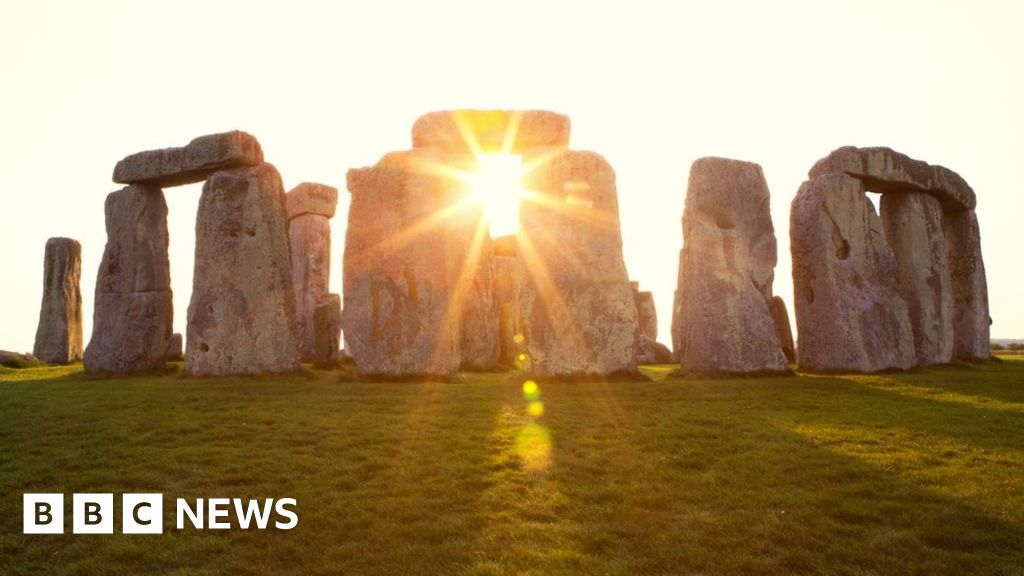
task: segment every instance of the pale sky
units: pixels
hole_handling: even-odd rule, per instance
[[[602,153],[616,170],[627,268],[632,278],[654,292],[659,316],[659,339],[667,343],[688,169],[694,158],[716,155],[761,163],[770,187],[779,254],[774,290],[793,308],[788,233],[789,204],[813,163],[841,145],[883,145],[959,172],[976,190],[995,337],[1024,337],[1024,300],[1020,299],[1021,175],[1024,141],[1024,5],[1011,1],[917,2],[567,2],[545,1],[315,2],[292,0],[269,7],[254,1],[181,0],[173,2],[0,0],[0,155],[4,187],[0,215],[0,349],[31,351],[41,300],[43,247],[48,236],[70,236],[82,242],[85,339],[91,334],[95,278],[105,243],[103,205],[106,194],[119,188],[109,180],[115,161],[135,151],[184,144],[199,135],[239,128],[256,135],[289,189],[301,181],[322,181],[343,190],[333,229],[332,291],[339,292],[347,201],[345,170],[372,164],[385,152],[410,148],[410,127],[417,116],[431,110],[465,108],[547,108],[572,117],[572,148]],[[195,216],[201,185],[167,189],[176,331],[183,333],[191,289]]]

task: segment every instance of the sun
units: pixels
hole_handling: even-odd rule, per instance
[[[523,194],[521,182],[523,170],[521,156],[503,153],[477,155],[477,169],[469,178],[471,186],[471,198],[483,205],[485,218],[492,238],[517,233],[519,226],[519,203]]]

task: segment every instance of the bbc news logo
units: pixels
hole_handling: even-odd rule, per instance
[[[244,530],[252,528],[263,530],[272,527],[288,531],[297,525],[296,500],[292,498],[252,500],[222,498],[196,499],[194,503],[179,497],[176,501],[176,530],[182,530],[189,526],[196,529],[232,529],[232,513],[237,527]],[[164,529],[163,494],[126,493],[122,495],[120,507],[121,534],[162,534]],[[114,534],[114,495],[109,493],[77,493],[72,495],[72,534]],[[65,529],[65,495],[61,493],[25,493],[23,497],[23,534],[63,534]]]

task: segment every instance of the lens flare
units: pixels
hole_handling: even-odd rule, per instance
[[[529,401],[535,399],[539,396],[539,388],[535,381],[531,380],[526,380],[522,386],[524,397]]]
[[[544,406],[542,402],[537,400],[528,403],[527,411],[532,417],[537,418],[543,416],[544,412]]]

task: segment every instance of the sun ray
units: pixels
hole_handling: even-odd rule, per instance
[[[501,150],[501,154],[508,155],[512,152],[518,133],[522,118],[522,111],[516,111],[510,112],[508,125],[505,131]]]
[[[581,346],[584,341],[582,331],[576,323],[568,307],[543,258],[535,248],[529,234],[522,229],[517,237],[517,249],[522,252],[520,260],[525,264],[527,272],[536,286],[537,295],[541,298],[546,313],[550,315],[558,325],[567,330],[559,336],[570,339],[575,346]]]
[[[460,111],[453,112],[453,120],[463,139],[470,150],[475,157],[480,157],[484,152],[474,131],[469,118]]]
[[[461,322],[465,311],[463,305],[466,296],[470,290],[474,281],[487,234],[487,224],[481,213],[475,225],[469,245],[460,263],[458,272],[454,280],[455,284],[447,300],[443,317],[442,332],[446,334],[454,332],[461,335]],[[435,361],[438,350],[434,349]]]

